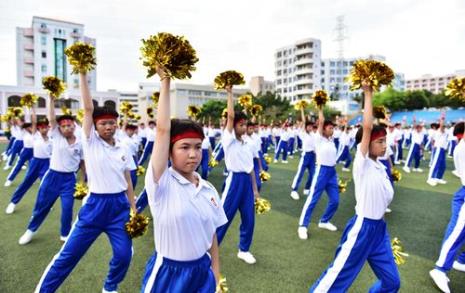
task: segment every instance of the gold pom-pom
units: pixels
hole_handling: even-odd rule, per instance
[[[455,78],[450,81],[446,87],[446,91],[445,92],[446,95],[454,98],[458,98],[465,99],[465,77],[461,77],[463,78]]]
[[[208,166],[213,168],[217,166],[219,163],[218,161],[213,158],[212,157],[209,161]]]
[[[152,97],[150,97],[154,105],[157,105],[159,101],[159,100],[160,93],[159,92],[155,92],[150,96]]]
[[[374,118],[379,119],[386,119],[387,115],[387,112],[385,107],[383,106],[374,106],[373,109],[373,114]]]
[[[72,111],[68,108],[66,106],[62,106],[61,108],[63,115],[72,115]]]
[[[329,97],[325,90],[318,90],[313,93],[312,98],[313,102],[320,108],[326,105],[326,104],[329,100]]]
[[[401,180],[402,179],[402,175],[400,171],[398,169],[392,168],[391,172],[391,176],[394,182],[397,182]]]
[[[243,95],[238,98],[238,102],[241,107],[242,105],[242,108],[247,109],[251,108],[253,104],[252,105],[253,97],[251,95],[247,94]]]
[[[134,119],[137,121],[141,119],[142,118],[140,114],[134,113]]]
[[[362,82],[365,81],[369,84],[374,91],[378,91],[382,85],[389,85],[394,78],[394,73],[392,69],[388,66],[385,63],[373,60],[357,60],[353,65],[353,67],[347,79],[351,85],[350,90],[356,90],[362,88]]]
[[[124,115],[128,115],[131,111],[133,107],[134,106],[130,103],[126,101],[124,101],[120,103],[120,112],[124,114]]]
[[[266,163],[269,164],[273,161],[272,160],[271,157],[267,156],[264,157]]]
[[[399,265],[401,265],[405,263],[405,257],[407,257],[410,255],[403,251],[403,249],[401,241],[396,237],[392,239],[391,244],[392,249],[396,264]]]
[[[146,110],[148,117],[153,118],[154,118],[154,109],[152,107],[148,107]]]
[[[136,174],[137,176],[141,176],[141,175],[145,174],[146,169],[142,166],[140,164],[137,168]]]
[[[271,210],[271,203],[267,200],[265,199],[260,197],[255,200],[255,210],[257,214],[263,214]]]
[[[341,179],[339,179],[338,182],[339,193],[345,193],[346,191],[347,186],[348,182],[349,181],[345,181]]]
[[[221,275],[220,276],[219,281],[217,285],[215,293],[224,293],[228,292],[227,281],[225,277]]]
[[[68,60],[72,67],[72,74],[77,74],[82,73],[84,74],[91,71],[95,69],[96,63],[95,52],[95,48],[90,44],[85,43],[81,42],[77,42],[65,49],[65,53],[68,58]]]
[[[141,214],[135,213],[134,214],[131,210],[130,219],[125,225],[126,231],[132,239],[143,235],[147,232],[147,230],[149,222],[149,217],[146,216]]]
[[[32,93],[28,93],[21,97],[20,102],[21,106],[24,106],[28,108],[32,108],[34,104],[36,104],[38,100],[38,96]]]
[[[88,187],[85,182],[77,182],[75,185],[74,198],[78,200],[82,200],[89,192]]]
[[[200,114],[201,110],[201,108],[195,105],[189,105],[187,110],[187,114],[190,118],[195,119],[196,119],[199,114]]]
[[[19,118],[24,116],[24,112],[22,108],[20,107],[12,107],[7,110],[10,112],[9,116],[15,118]]]
[[[271,179],[271,175],[267,172],[263,170],[259,173],[259,174],[261,181],[266,182],[264,181],[269,181],[267,180]]]
[[[5,123],[11,120],[12,116],[11,118],[10,113],[7,112],[6,114],[0,115],[0,120],[1,122],[5,122]]]
[[[299,111],[308,107],[310,103],[309,102],[308,100],[304,99],[297,101],[294,105],[294,109],[298,111]]]
[[[76,118],[81,124],[84,118],[84,110],[82,109],[80,109],[77,111]]]
[[[66,88],[66,86],[64,82],[58,78],[54,76],[47,76],[42,79],[42,83],[43,87],[49,94],[53,99],[58,99],[62,95]]]
[[[229,70],[221,73],[217,76],[215,77],[214,81],[215,89],[219,90],[220,89],[224,89],[228,86],[240,85],[245,84],[245,82],[243,74],[233,70]]]
[[[156,35],[152,35],[146,40],[142,40],[143,45],[142,45],[141,50],[143,63],[148,69],[147,79],[148,78],[155,75],[157,66],[163,66],[170,78],[184,79],[191,78],[191,72],[196,70],[195,64],[200,60],[196,57],[196,52],[191,45],[188,40],[181,36],[175,36],[169,33],[160,32]]]
[[[226,119],[228,114],[227,109],[226,107],[224,110],[223,108],[222,115],[221,116]]]
[[[260,115],[263,111],[263,107],[260,105],[256,104],[251,107],[251,114],[254,116]]]

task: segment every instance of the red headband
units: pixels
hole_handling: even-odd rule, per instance
[[[108,119],[112,119],[116,120],[117,119],[114,115],[108,114],[103,114],[105,115],[98,116],[94,118],[94,122],[96,123],[100,120]]]
[[[370,138],[370,142],[380,138],[386,136],[386,132],[381,130],[379,131],[378,131],[374,133],[372,133]]]
[[[235,125],[244,121],[248,121],[247,120],[243,118],[241,119],[240,119],[237,121],[236,122],[234,125]]]
[[[199,133],[195,131],[191,130],[188,130],[188,131],[178,134],[172,137],[171,138],[170,142],[173,144],[177,141],[187,138],[198,138],[202,140],[203,138],[203,136]]]
[[[463,137],[465,135],[463,133],[461,134],[457,134],[456,136],[459,142]]]
[[[36,127],[39,128],[47,128],[48,127],[48,123],[38,123]]]
[[[61,121],[60,119],[59,125],[61,126],[66,123],[67,125],[67,123],[72,124],[74,123],[74,120],[72,119],[62,119]]]

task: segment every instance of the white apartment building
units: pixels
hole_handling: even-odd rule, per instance
[[[176,82],[172,82],[170,91],[171,105],[171,111],[170,116],[178,118],[187,118],[187,109],[189,105],[194,105],[201,106],[206,102],[213,99],[226,101],[227,95],[224,90],[215,90],[214,85],[199,85]],[[139,83],[139,109],[141,116],[147,118],[145,108],[152,103],[150,98],[154,92],[159,91],[159,84],[155,83]],[[233,95],[235,99],[250,91],[247,89],[239,89],[233,88]]]
[[[79,75],[71,75],[71,68],[64,53],[65,48],[78,41],[89,43],[96,47],[96,40],[88,37],[84,35],[84,25],[66,21],[34,16],[31,27],[25,28],[16,27],[17,55],[17,82],[18,86],[42,88],[42,79],[44,76],[53,75],[63,80],[67,83],[67,87],[72,90],[79,88]],[[88,82],[91,90],[96,90],[96,71],[94,70],[88,74]]]
[[[455,73],[439,76],[434,76],[430,74],[425,74],[419,78],[409,79],[406,82],[406,90],[427,90],[435,94],[439,93],[445,89],[450,80],[454,79],[456,77],[465,77],[465,70],[458,70],[454,72]]]
[[[292,103],[309,96],[316,90],[321,89],[321,41],[317,39],[309,38],[298,41],[294,44],[276,50],[275,55],[275,83],[276,93],[280,96],[287,99]]]
[[[141,114],[141,108],[139,104],[139,94],[137,91],[133,92],[121,91],[119,93],[119,103],[125,102],[129,102],[133,107],[132,106],[132,111],[135,113]],[[115,90],[109,90],[111,91],[118,92]]]
[[[275,82],[265,80],[263,76],[253,76],[249,82],[249,84],[250,92],[255,96],[260,93],[272,92],[272,94],[275,90]]]

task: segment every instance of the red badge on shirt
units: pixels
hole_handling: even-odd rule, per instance
[[[214,206],[217,207],[219,206],[217,204],[214,197],[211,197],[211,201]]]

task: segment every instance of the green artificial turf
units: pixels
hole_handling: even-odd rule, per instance
[[[339,208],[332,221],[339,229],[335,232],[319,229],[315,225],[324,210],[327,200],[326,196],[322,197],[314,212],[309,230],[309,240],[303,241],[297,237],[298,220],[304,201],[301,190],[301,200],[295,201],[290,198],[290,185],[296,170],[299,159],[298,155],[286,165],[279,163],[270,165],[271,181],[264,183],[261,195],[271,201],[272,209],[269,213],[256,216],[254,239],[251,250],[258,262],[253,265],[248,265],[236,258],[240,218],[238,213],[225,238],[220,250],[222,271],[227,280],[230,292],[307,292],[311,285],[327,267],[332,260],[346,223],[354,214],[355,199],[352,180],[348,185],[347,191],[341,195]],[[410,254],[405,263],[399,267],[401,278],[401,292],[439,292],[430,280],[428,273],[433,267],[438,255],[444,232],[450,216],[450,202],[452,195],[460,186],[459,180],[452,175],[453,164],[449,158],[445,178],[449,184],[432,187],[426,184],[427,172],[406,174],[400,169],[404,178],[395,186],[395,196],[390,208],[394,211],[386,216],[391,237],[397,237],[402,241],[405,251]],[[35,184],[20,203],[13,215],[6,215],[4,211],[14,190],[22,180],[25,170],[20,174],[11,187],[2,187],[8,172],[1,165],[0,176],[0,292],[32,292],[49,262],[62,245],[59,239],[59,222],[61,210],[59,199],[31,243],[25,246],[18,245],[18,239],[24,232],[31,214],[39,184]],[[58,292],[100,292],[106,275],[112,252],[106,235],[101,235],[92,246],[60,288]],[[153,234],[151,225],[149,231],[145,236],[134,240],[134,256],[126,278],[120,285],[119,292],[139,292],[146,262],[154,250]],[[350,288],[350,292],[367,292],[376,278],[367,264]],[[456,292],[465,292],[465,273],[453,271],[449,273],[451,291]],[[222,174],[223,165],[219,164],[208,178],[220,190],[224,178]],[[339,172],[340,178],[351,179],[351,173]],[[81,201],[75,201],[75,216],[80,206]],[[143,181],[140,177],[137,193],[141,190]],[[422,162],[422,168],[426,170],[427,162]]]

